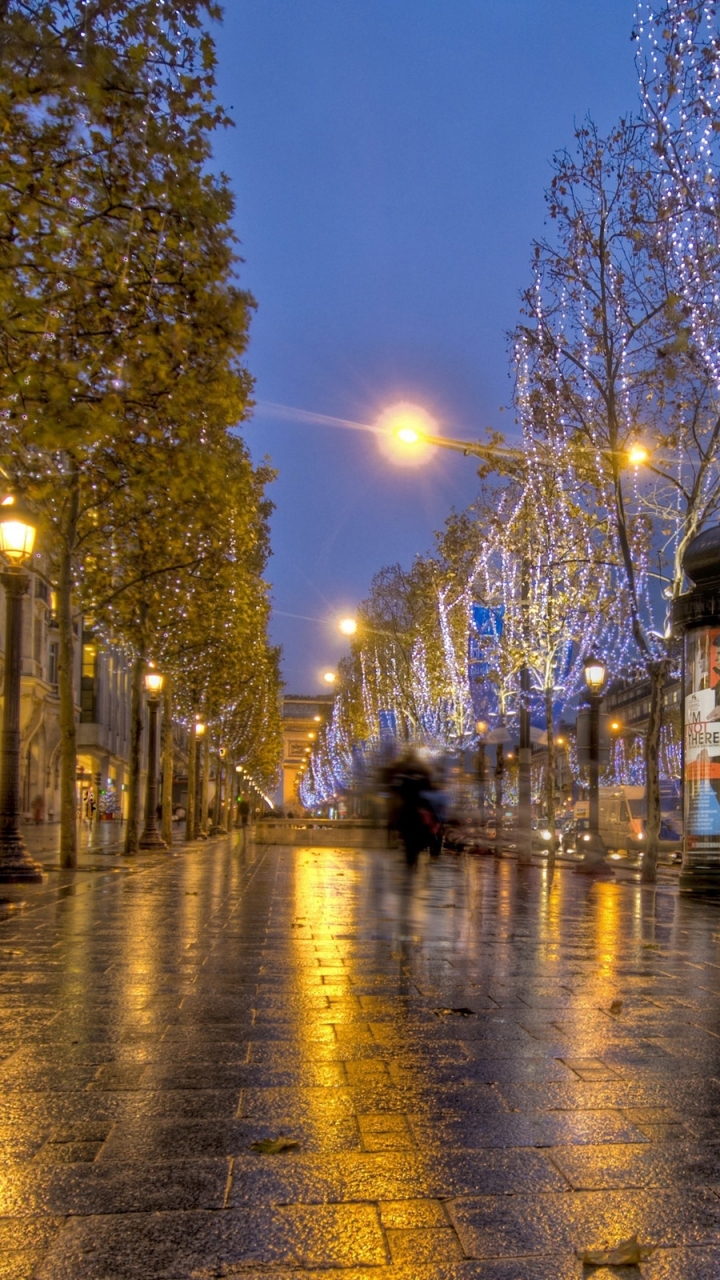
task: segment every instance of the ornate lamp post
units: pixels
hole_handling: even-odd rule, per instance
[[[592,871],[604,867],[605,846],[600,836],[599,807],[599,795],[600,709],[601,695],[607,676],[607,669],[605,663],[592,653],[584,661],[584,674],[589,696],[590,715],[589,720],[588,766],[589,778],[589,840],[585,841],[585,857],[583,863],[578,864],[576,870]]]
[[[22,600],[28,589],[30,578],[24,569],[32,554],[36,532],[35,524],[23,505],[13,497],[6,497],[0,507],[0,552],[3,566],[0,577],[6,595],[6,624],[3,721],[0,769],[0,883],[41,882],[42,876],[40,868],[31,858],[19,833],[18,824],[20,805],[20,707],[22,652]]]
[[[144,829],[139,841],[139,848],[168,848],[157,827],[158,778],[157,759],[157,744],[158,738],[157,729],[159,700],[164,681],[163,675],[152,669],[145,674],[145,685],[148,696],[149,728],[148,739],[148,762],[144,824]]]
[[[481,822],[485,822],[485,798],[487,775],[486,746],[486,735],[488,731],[488,723],[483,720],[478,720],[475,727],[478,735],[477,768],[478,794],[478,805],[481,817]]]
[[[205,815],[203,811],[203,797],[205,790],[205,773],[207,766],[207,762],[204,750],[205,742],[206,724],[202,721],[197,721],[194,727],[196,744],[195,749],[195,789],[194,824],[193,839],[206,839],[205,820]]]
[[[210,834],[214,836],[227,834],[226,827],[222,819],[224,810],[223,797],[223,768],[227,753],[227,748],[219,746],[216,753],[216,780],[213,804],[213,820]]]

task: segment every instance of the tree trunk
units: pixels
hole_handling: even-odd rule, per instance
[[[217,835],[222,828],[221,817],[221,794],[222,760],[218,751],[216,752],[215,769],[215,788],[213,802],[213,810],[212,833]]]
[[[129,753],[128,815],[124,851],[126,855],[135,854],[139,848],[141,803],[140,790],[140,756],[143,726],[143,678],[145,670],[145,647],[143,642],[140,651],[135,658],[132,666]]]
[[[209,734],[207,729],[202,744],[202,764],[203,762],[201,785],[200,810],[199,834],[207,837],[208,831],[209,767]]]
[[[195,839],[195,802],[197,759],[197,736],[195,730],[195,717],[191,714],[190,721],[188,744],[187,800],[186,807],[185,840],[190,841]]]
[[[233,822],[234,790],[237,776],[235,770],[234,761],[229,760],[226,766],[226,775],[224,805],[224,826],[228,832],[232,832]]]
[[[655,883],[657,878],[658,845],[661,820],[659,774],[659,749],[662,720],[662,698],[666,674],[667,662],[662,661],[648,664],[651,684],[650,707],[645,748],[646,793],[647,817],[641,878],[642,883]]]
[[[163,687],[162,763],[163,770],[162,837],[170,849],[172,845],[173,831],[172,819],[173,807],[172,793],[173,789],[174,756],[173,729],[173,696],[171,676],[166,674]]]
[[[556,843],[556,756],[553,717],[553,689],[545,689],[545,703],[547,734],[547,746],[548,752],[546,786],[545,790],[547,823],[547,828],[550,832],[550,837],[548,856],[548,867],[551,872],[555,869]]]
[[[77,867],[77,795],[76,778],[77,770],[74,674],[75,657],[73,623],[72,574],[73,558],[77,535],[80,479],[76,466],[72,461],[68,484],[68,495],[61,526],[61,545],[58,578],[58,606],[57,615],[59,636],[58,657],[59,724],[60,734],[60,864],[63,869]]]

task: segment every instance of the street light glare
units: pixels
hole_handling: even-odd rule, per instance
[[[433,447],[429,439],[437,434],[437,424],[428,412],[420,406],[407,402],[400,402],[385,410],[379,418],[377,425],[383,450],[393,462],[408,465],[420,465],[428,459]]]
[[[326,671],[323,675],[323,680],[328,684],[334,684],[336,680],[336,674],[331,671]]]
[[[648,461],[650,455],[647,447],[640,443],[636,443],[631,446],[628,452],[628,458],[631,465],[636,466],[642,465]]]
[[[402,443],[407,444],[417,444],[421,439],[421,435],[413,426],[402,426],[396,430],[397,439]]]
[[[357,624],[356,619],[349,617],[340,620],[338,625],[341,633],[346,636],[352,636],[356,634],[357,630]]]

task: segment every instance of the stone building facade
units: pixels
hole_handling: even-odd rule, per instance
[[[101,646],[88,621],[79,617],[75,625],[75,675],[77,734],[77,796],[79,817],[100,816],[110,819],[125,816],[130,707],[130,675],[128,663],[120,651]],[[29,593],[23,598],[23,645],[21,695],[21,796],[23,816],[28,819],[58,820],[60,811],[60,739],[58,681],[59,639],[56,612],[56,599],[44,569],[42,556],[36,556],[32,563]],[[5,594],[0,584],[0,665],[4,665],[5,639]]]

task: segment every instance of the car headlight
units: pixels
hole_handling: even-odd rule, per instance
[[[542,829],[540,833],[541,838],[548,841],[551,840],[552,836],[550,831],[546,829]]]
[[[590,840],[590,835],[588,834],[584,834],[582,838],[584,842],[589,842]]]

